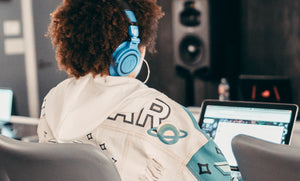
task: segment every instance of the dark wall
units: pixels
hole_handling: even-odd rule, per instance
[[[263,0],[245,0],[241,1],[237,0],[229,1],[215,0],[210,2],[210,24],[211,68],[211,73],[209,77],[196,77],[194,80],[194,105],[199,105],[204,98],[217,98],[217,86],[221,77],[228,77],[231,87],[231,98],[235,100],[239,100],[239,89],[238,78],[239,74],[288,76],[291,80],[292,90],[292,102],[300,105],[300,96],[298,92],[300,91],[300,75],[299,71],[300,65],[300,2],[297,0],[288,0],[284,1],[276,0],[271,1]],[[152,74],[149,85],[165,93],[180,103],[189,106],[190,101],[186,101],[189,93],[187,88],[185,78],[179,76],[174,67],[174,53],[172,47],[172,8],[172,0],[159,1],[167,15],[161,21],[159,31],[158,46],[158,53],[153,56],[148,56],[151,67]]]
[[[286,1],[276,0],[269,1],[267,0],[243,0],[241,6],[241,58],[240,65],[241,73],[245,74],[268,75],[279,75],[291,77],[292,91],[292,102],[296,103],[300,105],[300,93],[299,95],[300,87],[300,37],[300,2],[297,0],[284,0]]]
[[[180,103],[186,106],[200,105],[204,98],[218,98],[217,87],[221,77],[227,77],[232,83],[233,98],[235,93],[235,80],[239,71],[239,35],[240,31],[239,20],[239,4],[238,0],[228,1],[217,0],[213,1],[209,1],[209,12],[210,26],[208,27],[210,31],[210,36],[211,66],[207,75],[199,75],[195,76],[191,79],[182,76],[180,72],[176,71],[176,67],[174,59],[173,39],[172,35],[173,31],[172,18],[174,18],[172,14],[172,0],[161,0],[157,2],[163,7],[166,14],[160,22],[159,28],[157,45],[158,53],[154,55],[147,55],[151,70],[151,76],[148,85],[157,89],[163,92]],[[193,96],[193,100],[188,100]],[[189,94],[195,94],[192,96]]]

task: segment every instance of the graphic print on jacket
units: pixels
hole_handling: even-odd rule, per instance
[[[109,116],[108,119],[115,121],[119,119],[126,123],[142,127],[146,127],[146,123],[150,123],[151,127],[147,130],[148,135],[155,137],[158,137],[159,140],[166,144],[175,144],[179,139],[184,138],[187,136],[187,132],[181,129],[176,128],[172,123],[168,121],[163,123],[162,122],[168,118],[170,114],[171,110],[170,106],[163,101],[157,98],[156,97],[155,101],[140,110],[135,119],[135,113],[119,113]]]
[[[134,113],[121,113],[113,114],[107,118],[114,121],[121,118],[121,120],[122,118],[124,123],[126,123],[142,127],[145,127],[146,124],[149,120],[151,123],[151,128],[156,127],[161,124],[161,122],[169,117],[171,111],[169,105],[168,105],[160,99],[156,98],[154,102],[147,107],[142,108],[139,112],[138,117],[137,115],[136,119]]]

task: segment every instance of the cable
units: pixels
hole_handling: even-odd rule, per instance
[[[145,85],[148,80],[150,76],[150,68],[148,62],[144,59],[143,58],[143,62],[145,62],[147,69],[147,75],[146,80],[143,82]]]

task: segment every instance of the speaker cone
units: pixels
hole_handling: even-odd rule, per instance
[[[190,35],[185,37],[181,40],[179,47],[179,51],[180,57],[183,62],[187,64],[195,64],[199,62],[200,62],[204,52],[204,47],[202,42],[200,38],[196,36]]]

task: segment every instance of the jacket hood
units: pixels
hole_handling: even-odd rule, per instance
[[[152,96],[143,94],[145,93],[150,94],[149,91],[145,91],[148,87],[138,80],[128,77],[114,77],[110,76],[104,77],[97,76],[95,78],[90,74],[78,79],[72,78],[65,80],[52,89],[45,98],[44,102],[45,116],[48,124],[53,133],[54,137],[59,140],[68,140],[77,138],[82,136],[96,128],[100,124],[110,115],[115,112],[130,109],[131,112],[140,109],[144,99],[139,99],[139,97]]]

